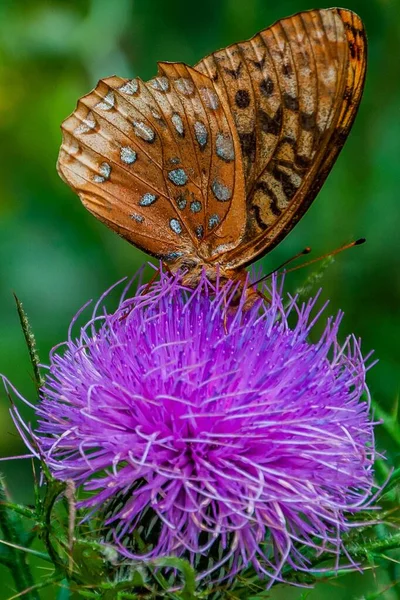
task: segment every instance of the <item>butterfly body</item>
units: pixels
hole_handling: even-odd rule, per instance
[[[325,180],[350,130],[361,98],[366,68],[366,40],[361,20],[352,12],[340,9],[307,11],[281,21],[250,39],[211,54],[193,67],[180,63],[161,63],[156,77],[148,82],[111,77],[100,81],[94,91],[79,100],[76,111],[63,123],[63,140],[58,163],[59,174],[78,193],[86,208],[125,239],[166,263],[172,271],[182,269],[186,283],[195,286],[204,269],[212,280],[217,276],[242,282],[246,276],[245,267],[270,250],[283,239],[308,208]]]

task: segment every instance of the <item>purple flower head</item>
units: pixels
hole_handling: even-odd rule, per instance
[[[122,553],[131,558],[151,558],[170,555],[187,557],[195,564],[205,562],[204,575],[224,564],[228,578],[250,563],[271,582],[282,577],[283,566],[307,571],[309,551],[326,551],[338,555],[342,548],[342,535],[352,525],[347,518],[369,505],[373,488],[374,437],[365,378],[366,362],[355,337],[348,337],[342,346],[337,339],[342,314],[328,319],[319,341],[309,342],[309,336],[322,311],[314,315],[316,298],[302,304],[289,296],[283,298],[282,287],[276,276],[265,290],[271,302],[262,301],[245,311],[243,294],[236,309],[225,309],[238,291],[232,282],[222,287],[203,278],[195,291],[183,287],[179,277],[161,273],[160,280],[149,288],[141,287],[132,299],[122,300],[116,313],[107,314],[100,301],[90,322],[74,337],[52,351],[48,373],[36,411],[40,421],[32,442],[56,478],[70,479],[89,492],[80,506],[107,513],[107,526]],[[147,550],[135,546],[132,531],[139,531]]]

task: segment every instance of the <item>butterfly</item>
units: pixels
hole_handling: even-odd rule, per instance
[[[290,231],[312,203],[329,173],[349,133],[360,103],[366,72],[366,36],[361,19],[349,10],[334,8],[303,12],[277,22],[247,41],[235,44],[211,54],[192,67],[182,63],[159,63],[157,76],[149,81],[111,77],[101,80],[93,91],[79,100],[76,110],[62,125],[63,139],[58,161],[59,174],[78,194],[85,207],[109,227],[137,247],[162,261],[173,273],[183,268],[185,284],[195,286],[203,270],[213,279],[217,270],[222,278],[244,281],[246,267],[276,246]]]

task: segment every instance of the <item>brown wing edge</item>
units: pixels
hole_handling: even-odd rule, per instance
[[[279,232],[274,239],[266,245],[262,235],[252,247],[252,251],[244,253],[243,247],[226,254],[223,261],[226,268],[237,269],[248,266],[268,253],[284,239],[307,211],[318,194],[333,167],[336,160],[350,132],[357,114],[364,89],[367,64],[367,39],[366,32],[361,19],[356,13],[347,9],[334,8],[332,9],[321,9],[335,11],[343,22],[349,45],[349,65],[340,114],[336,127],[327,146],[328,152],[319,164],[318,169],[310,187],[306,192],[304,201],[300,203],[299,208],[290,220]],[[351,70],[354,66],[354,86],[349,84],[353,78]],[[315,10],[302,11],[293,16],[301,15],[305,12],[315,12]]]

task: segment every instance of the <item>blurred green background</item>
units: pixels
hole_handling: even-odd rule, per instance
[[[0,239],[0,371],[10,378],[27,398],[35,398],[29,364],[12,297],[14,290],[23,302],[35,330],[43,363],[51,347],[65,338],[69,321],[81,305],[121,277],[132,274],[147,258],[95,220],[81,205],[70,189],[58,177],[55,166],[60,140],[60,123],[74,108],[78,97],[88,92],[100,78],[113,74],[146,79],[155,74],[157,60],[182,61],[192,65],[210,51],[248,37],[276,20],[301,10],[327,6],[308,0],[126,0],[14,1],[0,0],[0,138],[1,162]],[[365,22],[369,38],[369,68],[365,94],[353,131],[324,188],[306,216],[284,242],[262,261],[264,272],[309,244],[317,255],[363,235],[369,243],[340,255],[323,279],[324,297],[331,299],[330,313],[342,308],[345,312],[341,336],[353,332],[362,338],[365,352],[375,349],[379,364],[369,373],[369,384],[376,401],[389,412],[399,393],[400,332],[400,0],[347,0],[346,7],[357,11]],[[371,598],[380,590],[380,597],[389,600],[400,598],[400,587],[392,586],[400,577],[400,571],[394,562],[390,569],[378,568],[374,574],[353,575],[334,584],[321,584],[309,595],[310,600],[325,598]],[[1,463],[14,499],[28,502],[33,498],[30,461]],[[24,452],[8,414],[8,399],[0,394],[0,452],[4,457]],[[379,447],[387,453],[389,464],[398,465],[398,449],[381,427],[377,435]],[[12,582],[0,566],[0,600],[12,597]],[[310,272],[306,270],[288,276],[287,288],[292,291]],[[272,598],[299,598],[299,590],[271,593]],[[40,597],[55,598],[57,592],[49,590]],[[46,572],[39,563],[35,574],[40,577]]]

